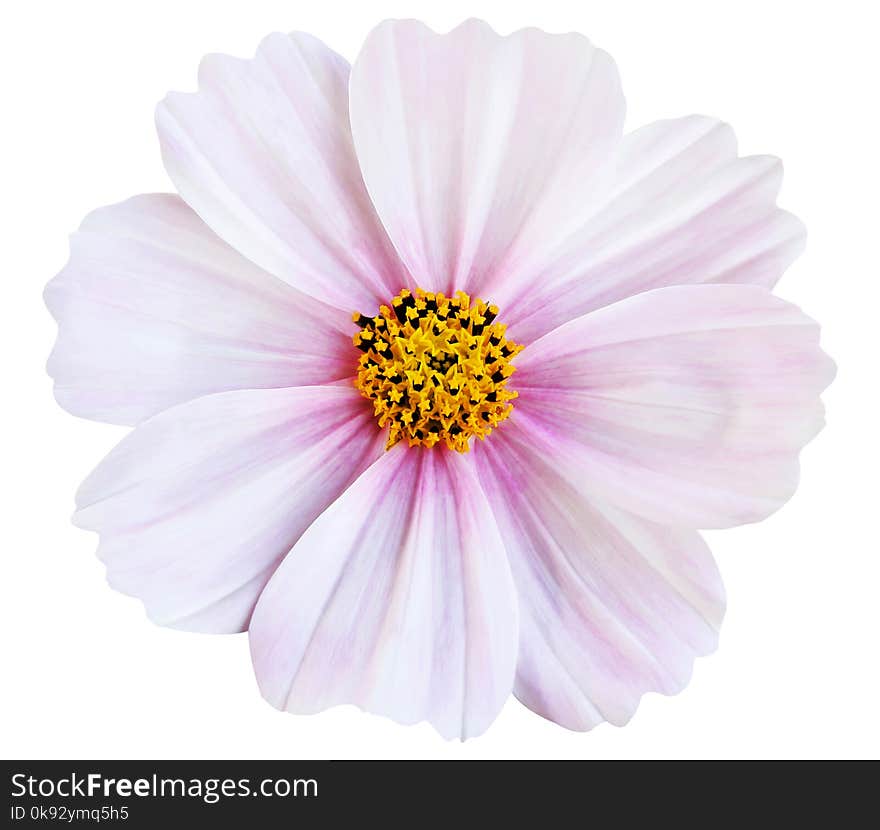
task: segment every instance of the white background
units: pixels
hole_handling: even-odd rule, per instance
[[[880,752],[878,453],[880,174],[877,112],[880,65],[870,3],[569,2],[349,2],[87,2],[10,3],[0,32],[2,181],[2,492],[0,607],[3,643],[0,689],[0,752],[7,757],[331,757],[476,758],[782,757],[877,756]],[[74,418],[56,407],[43,367],[54,337],[54,324],[41,303],[41,287],[67,260],[67,237],[89,210],[139,192],[169,190],[153,129],[153,106],[170,89],[193,90],[199,57],[214,50],[249,57],[262,36],[273,30],[305,29],[352,59],[369,28],[383,18],[412,16],[444,31],[468,16],[484,17],[504,34],[523,25],[582,32],[617,58],[627,93],[630,129],[652,119],[697,112],[720,116],[735,126],[743,153],[777,153],[787,164],[781,204],[805,219],[810,235],[807,252],[784,277],[778,291],[824,323],[824,346],[839,364],[838,378],[826,395],[829,426],[804,453],[802,486],[793,501],[764,524],[708,534],[729,590],[729,608],[718,653],[698,661],[691,686],[675,699],[649,695],[629,726],[573,734],[539,718],[512,699],[486,735],[463,744],[443,742],[428,726],[403,727],[347,707],[306,718],[278,713],[262,701],[251,673],[246,635],[214,637],[165,631],[147,622],[139,602],[110,591],[93,553],[97,538],[69,525],[76,485],[124,431]]]

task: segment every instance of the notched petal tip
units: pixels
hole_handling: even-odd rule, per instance
[[[382,439],[352,386],[302,386],[289,389],[239,390],[201,397],[158,414],[129,433],[85,480],[77,493],[76,526],[99,532],[98,558],[107,565],[108,580],[115,589],[141,599],[153,621],[176,628],[218,633],[239,631],[246,627],[258,596],[274,570],[309,524],[382,452]]]
[[[613,176],[613,157],[622,135],[625,106],[619,75],[611,58],[577,34],[554,35],[527,28],[502,37],[481,21],[469,21],[445,34],[437,34],[418,21],[389,21],[372,30],[353,65],[349,94],[353,141],[368,192],[401,259],[425,287],[448,294],[457,289],[490,298],[502,307],[519,275],[534,274],[540,260],[602,201]]]
[[[619,726],[629,722],[645,693],[677,694],[689,683],[695,659],[715,651],[725,608],[725,594],[720,574],[707,546],[696,531],[673,528],[645,520],[577,492],[561,475],[557,464],[537,447],[514,443],[511,431],[500,430],[492,448],[475,450],[478,468],[505,544],[517,588],[520,611],[520,645],[515,692],[520,701],[544,717],[574,731],[586,731],[605,721]]]
[[[446,738],[464,738],[482,733],[494,719],[510,693],[516,661],[517,600],[504,551],[471,464],[462,456],[446,451],[408,449],[398,444],[376,462],[306,532],[265,588],[250,625],[251,654],[262,695],[274,706],[295,713],[318,712],[347,702],[405,724],[427,721]]]
[[[304,293],[349,313],[353,307],[366,307],[410,282],[396,257],[368,198],[352,147],[348,106],[348,62],[315,38],[299,34],[273,33],[262,40],[251,59],[215,54],[204,57],[200,65],[196,92],[170,93],[156,107],[156,122],[165,168],[183,198],[221,238],[257,265]]]
[[[820,394],[833,377],[833,364],[819,347],[819,326],[795,307],[758,285],[713,284],[655,288],[576,318],[528,346],[518,360],[516,417],[535,441],[547,445],[547,452],[580,488],[654,521],[703,528],[720,528],[763,520],[787,501],[796,489],[799,473],[798,454],[823,425]]]
[[[143,194],[90,212],[70,239],[69,260],[44,290],[46,304],[58,324],[58,334],[47,365],[60,406],[80,417],[131,426],[168,407],[205,394],[236,388],[274,388],[310,385],[350,378],[354,370],[345,314],[304,295],[257,267],[219,239],[181,198],[173,194]]]

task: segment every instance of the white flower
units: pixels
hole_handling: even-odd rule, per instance
[[[156,112],[164,161],[180,195],[145,195],[91,214],[73,238],[70,261],[45,292],[60,333],[49,365],[60,404],[77,415],[136,426],[80,488],[76,522],[101,534],[99,553],[113,587],[140,598],[156,623],[203,632],[249,631],[259,685],[270,703],[298,713],[349,702],[407,723],[427,719],[445,736],[478,735],[492,722],[511,690],[533,710],[573,730],[628,721],[646,690],[674,694],[688,682],[694,658],[714,649],[725,602],[720,578],[698,530],[759,520],[779,507],[796,488],[798,451],[822,425],[820,395],[834,367],[818,348],[818,326],[769,290],[803,246],[802,225],[774,204],[782,169],[773,157],[738,158],[731,129],[706,117],[662,121],[623,135],[624,103],[614,62],[580,36],[521,31],[504,39],[474,20],[441,37],[408,20],[384,23],[370,35],[354,67],[307,34],[269,36],[251,61],[211,55],[202,63],[198,93],[169,95]]]

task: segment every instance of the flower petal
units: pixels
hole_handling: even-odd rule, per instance
[[[504,298],[505,319],[514,337],[526,344],[568,320],[641,291],[670,285],[714,282],[759,284],[771,288],[804,247],[805,232],[801,222],[774,204],[782,179],[782,164],[770,156],[737,157],[736,137],[728,126],[712,118],[693,116],[656,122],[625,136],[620,146],[615,185],[606,205],[546,259],[515,296]]]
[[[75,415],[132,425],[168,407],[205,394],[232,389],[294,386],[330,382],[353,375],[355,366],[350,339],[351,323],[345,314],[305,296],[248,262],[220,240],[178,196],[157,194],[141,196],[92,212],[72,239],[69,264],[48,285],[44,297],[59,325],[59,336],[48,367],[59,403]]]
[[[348,106],[349,67],[346,61],[310,35],[296,34],[267,36],[251,61],[213,54],[202,61],[197,94],[170,93],[157,109],[157,124],[166,168],[181,195],[220,237],[257,264],[307,294],[349,311],[370,309],[409,284],[409,278],[394,253],[367,195],[352,145]]]
[[[582,223],[601,201],[613,170],[614,151],[622,133],[624,102],[615,65],[608,55],[577,34],[551,35],[529,28],[501,38],[483,22],[471,20],[442,36],[415,21],[387,21],[370,33],[351,72],[351,122],[357,153],[370,195],[402,259],[423,287],[449,293],[458,288],[500,301],[492,292],[501,283],[531,272],[558,240]]]
[[[517,603],[509,568],[490,509],[469,459],[450,452],[411,449],[399,443],[360,477],[305,533],[264,589],[250,627],[253,661],[262,693],[277,708],[304,714],[347,702],[407,724],[428,719],[444,737],[469,737],[483,732],[497,715],[512,687],[517,647]]]
[[[502,430],[474,448],[481,480],[490,499],[512,568],[520,603],[520,648],[514,693],[532,710],[570,729],[587,730],[603,721],[623,726],[633,715],[644,692],[675,694],[688,683],[695,657],[714,651],[724,610],[724,589],[709,550],[696,531],[665,527],[583,498],[541,456],[520,452]]]
[[[143,601],[152,620],[171,627],[218,633],[244,630],[260,592],[273,571],[309,524],[382,452],[384,437],[356,390],[345,386],[226,392],[200,398],[157,415],[132,431],[83,483],[77,497],[76,525],[101,533],[98,555],[106,563],[110,585]]]
[[[819,327],[794,306],[755,286],[714,285],[669,287],[640,294],[571,321],[527,347],[517,359],[516,387],[520,394],[507,432],[516,444],[539,446],[576,486],[591,495],[660,523],[699,527],[722,527],[759,520],[780,507],[792,494],[798,481],[798,451],[820,430],[824,416],[819,394],[833,377],[834,365],[818,347]]]

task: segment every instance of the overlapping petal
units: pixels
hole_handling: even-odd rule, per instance
[[[507,559],[490,509],[469,458],[445,451],[410,449],[399,443],[360,477],[304,534],[267,585],[254,613],[249,631],[255,668],[262,694],[276,707],[300,714],[348,702],[407,724],[428,719],[445,737],[468,737],[485,731],[500,709],[512,688],[517,649],[517,601]]]
[[[620,726],[629,721],[645,692],[677,693],[689,682],[694,658],[714,650],[724,609],[724,589],[709,551],[696,531],[664,527],[603,504],[587,500],[567,483],[541,453],[513,445],[502,428],[486,443],[477,445],[473,451],[510,560],[520,602],[520,641],[515,693],[532,710],[568,728],[586,731],[604,720]]]
[[[369,310],[411,284],[370,203],[352,145],[348,105],[349,66],[346,61],[312,36],[297,34],[267,36],[251,61],[214,54],[203,59],[199,74],[199,91],[191,94],[170,93],[157,109],[157,123],[165,165],[179,193],[218,235],[249,259],[307,294],[350,312],[355,309]]]
[[[494,298],[503,305],[512,336],[527,344],[566,321],[639,292],[670,285],[708,283],[747,283],[771,288],[804,247],[804,227],[798,219],[775,205],[782,178],[782,162],[771,156],[737,157],[737,142],[730,127],[712,118],[693,116],[656,122],[626,135],[620,145],[613,188],[605,205],[581,227],[543,260],[526,281],[514,286],[516,293]]]
[[[79,489],[75,523],[101,534],[98,554],[107,566],[108,580],[116,589],[142,599],[152,620],[171,627],[219,633],[245,630],[259,593],[274,570],[309,524],[382,452],[382,437],[366,404],[350,386],[235,391],[206,396],[165,411],[137,427],[104,460]]]
[[[158,194],[139,196],[89,214],[72,240],[69,264],[49,283],[44,296],[59,325],[58,339],[48,365],[59,403],[75,415],[132,425],[168,407],[208,393],[241,388],[267,388],[326,383],[352,376],[357,362],[352,355],[348,314],[309,298],[252,264],[219,239],[178,196]]]
[[[834,365],[818,347],[819,327],[794,306],[755,286],[716,285],[671,287],[649,291],[575,319],[528,346],[518,358],[514,380],[520,394],[513,417],[503,426],[516,444],[538,446],[575,485],[598,498],[657,522],[694,527],[721,527],[759,520],[781,506],[792,495],[798,479],[798,452],[824,424],[820,393],[833,377]]]
[[[351,120],[357,154],[370,195],[403,261],[420,285],[448,293],[457,288],[503,303],[504,296],[529,275],[561,238],[580,225],[602,201],[613,173],[614,153],[622,131],[624,102],[614,61],[578,34],[550,35],[529,28],[501,38],[484,23],[472,20],[441,36],[416,21],[391,21],[381,24],[368,37],[351,73]]]

